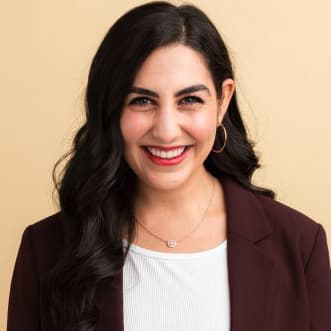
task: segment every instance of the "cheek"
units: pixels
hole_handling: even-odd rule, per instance
[[[121,118],[120,123],[121,134],[122,134],[125,143],[127,144],[134,143],[141,138],[145,130],[146,124],[142,116],[137,116],[136,114],[124,111]]]
[[[191,130],[191,134],[194,135],[195,139],[196,139],[197,143],[202,143],[206,141],[206,140],[210,140],[213,139],[215,128],[214,130],[215,123],[212,121],[210,116],[197,116],[192,123]]]

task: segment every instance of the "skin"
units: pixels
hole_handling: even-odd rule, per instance
[[[218,100],[211,75],[201,54],[182,44],[172,44],[154,50],[141,66],[132,85],[156,92],[158,97],[136,92],[129,93],[124,103],[121,115],[120,128],[124,143],[124,157],[138,179],[138,193],[134,202],[135,215],[152,232],[165,240],[187,238],[175,248],[169,248],[161,241],[150,234],[138,222],[137,227],[138,236],[134,243],[153,250],[176,252],[191,252],[213,247],[226,239],[226,215],[222,185],[204,168],[203,163],[213,147],[217,126],[222,122],[235,88],[233,79],[226,79],[222,85],[222,96]],[[154,164],[147,158],[141,145],[173,146],[184,145],[192,145],[186,157],[180,164],[173,166],[162,166]],[[203,84],[210,91],[202,90],[176,97],[175,92],[195,84]],[[212,195],[214,182],[215,189],[211,204],[202,223],[195,231],[190,233],[201,220]]]

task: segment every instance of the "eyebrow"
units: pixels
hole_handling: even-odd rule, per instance
[[[208,88],[208,87],[202,84],[195,84],[197,85],[193,85],[180,90],[175,93],[175,97],[177,97],[186,94],[192,93],[198,91],[206,91],[210,96],[210,92]],[[134,86],[130,88],[129,93],[135,93],[142,94],[157,98],[160,96],[155,92],[151,90],[144,88]]]

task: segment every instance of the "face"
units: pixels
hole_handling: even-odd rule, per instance
[[[124,141],[124,148],[123,155],[131,169],[135,172],[141,184],[160,190],[170,190],[184,184],[194,176],[201,176],[205,171],[203,163],[211,151],[214,143],[217,125],[221,123],[233,91],[233,80],[228,80],[223,83],[224,93],[220,101],[217,98],[211,75],[200,53],[184,45],[176,44],[155,49],[145,61],[140,68],[134,80],[131,91],[127,96],[122,109],[120,124],[121,133]],[[185,147],[183,154],[174,158],[174,154],[165,154],[162,148],[172,148],[176,146],[181,146]],[[149,152],[156,152],[159,156],[153,157]],[[155,146],[155,149],[148,151],[147,146]],[[169,160],[164,160],[165,156]]]

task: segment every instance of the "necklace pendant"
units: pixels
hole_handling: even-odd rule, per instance
[[[167,246],[171,248],[172,248],[176,247],[177,243],[176,240],[171,240],[167,241]]]

